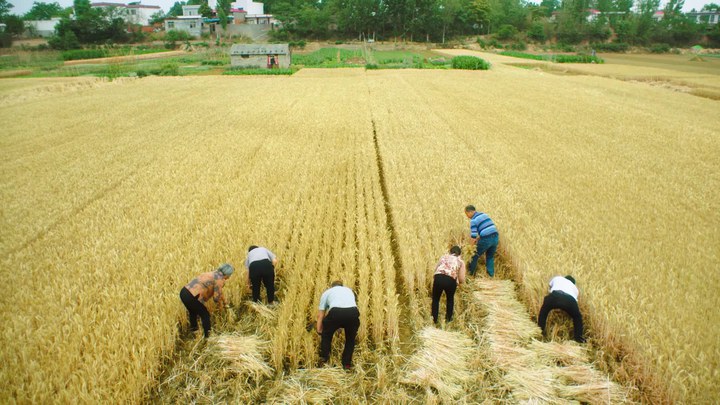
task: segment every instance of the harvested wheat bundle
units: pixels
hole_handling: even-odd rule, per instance
[[[473,341],[459,332],[449,332],[430,327],[426,327],[420,331],[421,347],[409,360],[405,376],[400,381],[406,384],[431,388],[437,391],[441,400],[449,401],[462,395],[464,391],[463,384],[471,377],[468,368],[468,362],[473,350]]]
[[[589,360],[588,353],[586,348],[573,342],[542,342],[534,339],[529,345],[529,349],[533,350],[545,363],[550,365],[554,364],[567,366],[571,365],[587,363]]]
[[[611,381],[598,381],[596,382],[578,385],[561,385],[557,387],[557,392],[560,397],[568,399],[576,400],[581,402],[594,404],[605,403],[634,403],[630,397],[628,391]]]
[[[274,404],[293,404],[316,403],[324,403],[331,402],[332,398],[337,398],[338,394],[348,389],[349,381],[348,373],[338,368],[314,368],[312,369],[300,369],[285,377],[268,393],[267,402]]]
[[[239,377],[251,378],[258,382],[263,377],[271,377],[273,370],[263,359],[263,355],[269,342],[262,341],[253,336],[226,335],[217,336],[210,338],[210,342],[213,346],[212,349],[216,355],[230,365],[229,370],[233,372]]]
[[[263,304],[250,301],[245,301],[248,308],[258,315],[258,316],[267,320],[274,320],[277,316],[277,312],[273,310],[267,306]]]
[[[553,372],[549,367],[539,367],[528,364],[519,363],[507,371],[503,378],[503,383],[511,390],[513,398],[520,402],[528,402],[533,403],[544,402],[548,403],[559,402],[555,388]]]

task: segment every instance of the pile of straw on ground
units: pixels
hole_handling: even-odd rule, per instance
[[[351,380],[353,376],[349,373],[339,368],[322,367],[324,368],[299,369],[288,376],[283,377],[275,387],[271,389],[267,396],[267,403],[276,404],[330,403],[336,401],[350,390]]]
[[[461,333],[445,331],[431,327],[426,327],[419,332],[421,343],[419,350],[410,358],[407,364],[405,374],[400,382],[413,385],[436,391],[440,400],[447,401],[459,398],[466,391],[463,386],[471,377],[468,363],[474,349],[472,340]]]
[[[183,342],[182,355],[178,358],[153,395],[166,401],[177,402],[219,402],[230,401],[253,402],[260,399],[263,382],[272,376],[274,370],[264,360],[268,344],[255,336],[243,336],[235,334],[222,334],[206,339],[199,338]]]
[[[491,358],[505,374],[501,380],[514,400],[522,402],[537,402],[560,403],[570,400],[593,403],[608,403],[630,402],[629,395],[625,388],[611,381],[607,376],[595,369],[589,361],[589,356],[586,348],[573,342],[539,342],[541,331],[529,317],[526,310],[516,298],[513,283],[508,280],[481,280],[476,283],[478,288],[472,297],[486,310],[485,329],[480,332],[485,334]]]

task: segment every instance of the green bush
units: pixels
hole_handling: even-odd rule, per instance
[[[379,66],[377,64],[371,63],[369,63],[365,65],[365,69],[368,70],[372,70],[379,69]]]
[[[669,52],[671,48],[669,44],[663,43],[656,43],[658,44],[653,44],[649,47],[649,51],[652,53],[667,53]]]
[[[527,47],[526,43],[522,41],[517,41],[519,42],[516,42],[507,46],[506,48],[513,49],[511,50],[523,51],[527,49]]]
[[[527,37],[534,41],[542,43],[546,41],[546,36],[543,24],[539,22],[534,22],[531,26],[527,33]]]
[[[205,65],[216,66],[224,65],[225,63],[224,61],[216,60],[203,60],[202,62],[201,60],[201,65]]]
[[[629,45],[627,43],[617,42],[611,43],[594,43],[589,46],[597,51],[602,52],[625,52],[629,49]]]
[[[304,49],[306,45],[306,41],[304,40],[301,40],[297,41],[290,41],[288,46],[301,49]]]
[[[48,41],[49,46],[54,49],[59,50],[63,50],[80,49],[81,47],[80,43],[77,37],[73,31],[68,30],[62,35],[55,35],[51,37]]]
[[[542,61],[544,60],[549,61],[552,59],[547,55],[539,55],[520,52],[510,51],[503,51],[499,53],[501,55],[519,58],[534,60],[538,60]]]
[[[506,40],[513,39],[517,34],[517,30],[514,25],[506,24],[501,26],[498,30],[495,35],[497,39],[502,40]]]
[[[182,42],[190,40],[194,38],[185,31],[179,30],[170,30],[165,33],[164,44],[166,49],[175,49],[177,45],[176,42]]]
[[[486,49],[487,45],[487,44],[482,38],[478,37],[477,40],[477,42],[482,49]]]
[[[179,67],[177,63],[168,62],[170,63],[165,63],[158,68],[151,69],[148,73],[159,76],[176,76],[180,75],[179,71]]]
[[[486,61],[480,58],[472,56],[456,56],[451,60],[451,64],[453,69],[475,70],[487,70],[490,68],[490,64]]]
[[[108,57],[110,55],[106,49],[78,49],[76,50],[69,50],[61,52],[61,58],[66,61],[71,60],[92,59]]]

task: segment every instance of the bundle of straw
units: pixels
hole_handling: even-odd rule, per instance
[[[263,355],[269,342],[262,341],[254,336],[242,336],[230,334],[225,334],[210,338],[210,343],[213,345],[216,355],[229,364],[228,368],[239,376],[244,377],[252,377],[256,382],[263,377],[270,377],[274,370],[264,361]]]
[[[448,402],[461,396],[464,392],[463,386],[471,377],[468,363],[473,350],[473,343],[471,339],[459,332],[449,332],[430,327],[426,327],[420,331],[421,347],[409,360],[407,366],[406,373],[400,382],[421,387],[431,387],[436,390],[441,401]]]
[[[338,398],[340,394],[348,389],[348,374],[344,371],[338,368],[314,368],[312,369],[298,369],[289,376],[284,377],[268,394],[267,399],[267,403],[274,404],[294,404],[317,403],[328,403]]]

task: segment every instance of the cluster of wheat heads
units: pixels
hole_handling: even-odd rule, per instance
[[[713,324],[720,323],[716,290],[720,283],[717,273],[720,217],[718,173],[720,168],[717,105],[713,101],[656,88],[595,77],[556,76],[507,67],[482,74],[457,71],[440,76],[424,71],[377,73],[369,81],[378,136],[405,275],[418,309],[416,318],[428,323],[431,267],[448,245],[448,234],[468,227],[461,209],[469,202],[493,216],[501,233],[501,248],[519,271],[522,295],[535,315],[553,275],[575,274],[580,290],[580,303],[593,344],[601,348],[598,357],[609,364],[614,377],[642,385],[638,397],[650,400],[682,399],[703,401],[718,396],[715,380],[720,359]]]

